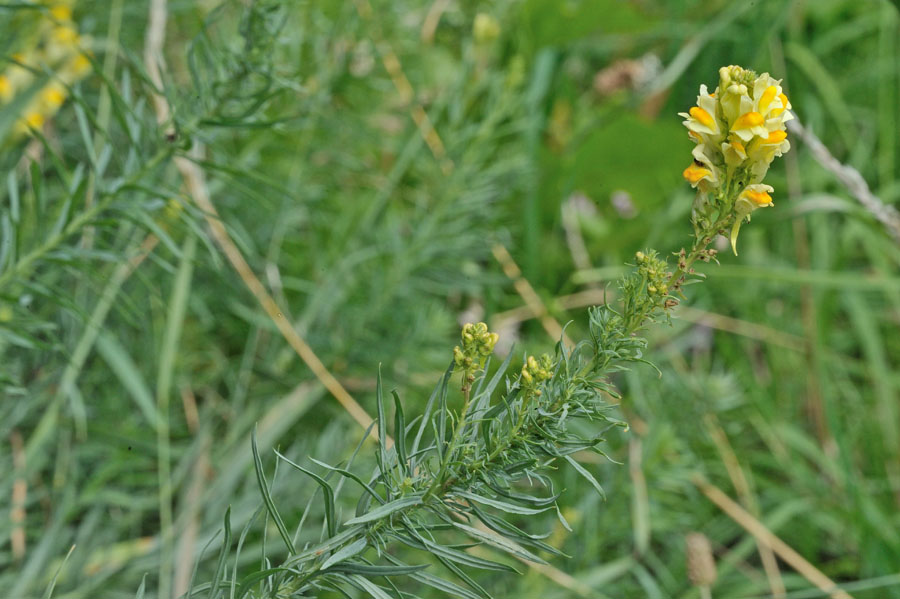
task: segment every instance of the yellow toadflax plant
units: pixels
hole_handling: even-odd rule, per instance
[[[701,85],[697,105],[683,115],[691,137],[697,144],[684,177],[698,190],[691,216],[695,236],[690,250],[679,250],[674,271],[654,250],[637,251],[634,270],[621,280],[619,303],[596,306],[590,310],[590,336],[569,350],[559,342],[552,355],[525,356],[520,371],[509,369],[513,354],[488,378],[490,356],[499,337],[483,323],[466,324],[447,370],[415,422],[408,422],[398,393],[393,393],[393,444],[388,443],[386,408],[380,376],[377,385],[378,429],[377,466],[368,477],[354,473],[349,465],[337,467],[317,461],[304,467],[278,454],[280,460],[315,480],[323,490],[325,521],[320,541],[299,547],[273,502],[254,439],[254,455],[259,485],[269,514],[279,530],[289,557],[278,567],[261,573],[243,592],[255,597],[317,596],[321,592],[353,588],[377,599],[401,596],[399,577],[409,577],[448,596],[472,599],[491,596],[466,573],[471,569],[510,571],[511,566],[462,550],[459,545],[485,545],[523,560],[544,563],[538,553],[560,556],[561,552],[510,521],[509,515],[520,517],[554,510],[566,527],[548,471],[566,462],[602,494],[600,482],[571,456],[578,451],[596,451],[606,429],[624,424],[611,417],[603,394],[617,395],[610,375],[644,359],[647,341],[638,334],[647,324],[666,317],[683,296],[683,285],[701,279],[692,266],[697,260],[708,262],[717,255],[708,245],[730,229],[734,248],[741,224],[758,208],[772,205],[771,187],[762,183],[771,162],[789,148],[784,129],[790,105],[777,80],[734,66],[721,68],[719,85],[713,94]],[[690,548],[692,580],[707,589],[715,579],[714,565],[696,536]],[[336,507],[341,485],[331,485],[332,475],[358,486],[359,498],[353,516],[343,518]],[[398,544],[431,556],[409,564],[388,549]],[[235,588],[222,567],[211,589]],[[444,565],[454,580],[432,574],[434,561]],[[224,564],[232,540],[227,536],[219,563]],[[461,408],[453,409],[452,388],[461,395]]]

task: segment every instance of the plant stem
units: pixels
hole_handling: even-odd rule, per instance
[[[440,468],[437,475],[423,497],[423,503],[426,502],[443,483],[443,477],[450,460],[458,445],[461,434],[465,427],[470,402],[471,384],[467,379],[462,389],[464,394],[464,404],[460,414],[460,418],[454,429],[449,446],[442,460]],[[464,377],[468,374],[464,372]]]

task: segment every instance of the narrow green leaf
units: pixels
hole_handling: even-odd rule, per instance
[[[364,550],[368,544],[367,540],[363,537],[344,547],[332,555],[321,565],[321,569],[324,570],[347,559],[356,555]]]
[[[374,498],[381,504],[384,504],[385,502],[372,487],[363,481],[359,476],[348,470],[335,467],[311,457],[309,459],[313,462],[327,469],[334,471],[343,476],[349,478],[361,486]]]
[[[158,415],[150,389],[136,365],[125,348],[110,333],[101,332],[96,341],[96,346],[100,355],[125,388],[154,431],[159,426]]]
[[[378,576],[396,576],[407,575],[427,568],[429,564],[415,565],[394,566],[378,565],[373,565],[354,563],[344,563],[333,566],[332,571],[353,574],[358,574],[369,577]]]
[[[69,549],[66,555],[57,569],[44,594],[43,599],[50,599],[55,588],[58,578],[69,558],[75,549],[74,543]]]
[[[379,586],[360,575],[353,574],[348,576],[348,579],[354,582],[356,586],[365,592],[369,593],[373,599],[394,599],[389,595]]]
[[[385,478],[389,469],[386,440],[386,422],[384,410],[381,365],[379,364],[377,373],[376,384],[376,395],[379,449],[378,447],[378,461],[380,469]],[[388,490],[388,498],[390,498],[390,491]]]
[[[344,523],[345,527],[369,522],[387,517],[400,510],[422,503],[422,495],[410,495],[384,504],[367,513],[352,519]]]
[[[14,228],[9,214],[4,213],[0,222],[0,272],[4,272],[8,261],[12,266],[15,262],[15,258],[14,249],[17,245],[16,238],[16,229]]]
[[[334,492],[331,486],[325,479],[309,470],[306,469],[292,461],[275,450],[276,455],[291,466],[314,479],[321,487],[323,491],[325,503],[325,511],[326,523],[329,537],[336,535],[335,509]]]
[[[457,491],[453,494],[484,505],[496,508],[508,513],[527,515],[532,515],[541,513],[552,508],[548,507],[540,509],[529,508],[485,497],[466,491]]]
[[[395,429],[394,436],[395,446],[398,458],[402,471],[406,476],[410,476],[409,465],[407,462],[406,445],[405,433],[406,429],[404,414],[402,405],[398,393],[394,390],[392,394],[394,400],[395,412]]]
[[[251,445],[258,484],[265,504],[268,512],[273,519],[286,546],[291,556],[296,552],[293,543],[281,517],[275,506],[271,496],[264,472],[257,445],[256,434],[256,428],[255,425],[251,435]]]
[[[320,556],[339,547],[357,535],[363,532],[365,528],[363,525],[356,525],[318,544],[306,549],[289,559],[285,565],[288,566],[295,566],[303,562]]]
[[[10,202],[10,215],[13,223],[18,224],[20,217],[20,204],[18,183],[17,182],[15,173],[15,169],[11,169],[8,174],[7,179],[8,195]]]
[[[32,192],[34,196],[35,202],[38,207],[42,215],[46,207],[43,183],[43,175],[41,171],[39,163],[33,160],[30,164],[30,173]]]
[[[425,430],[431,420],[431,415],[436,401],[439,395],[446,393],[455,365],[452,359],[450,364],[441,379],[432,392],[426,405],[419,428],[410,451],[411,456],[417,454],[419,446]]]
[[[146,578],[147,574],[145,573],[142,577],[141,584],[140,584],[135,596],[135,599],[144,599],[145,594],[146,582]]]
[[[509,553],[522,559],[542,564],[546,564],[547,562],[522,547],[518,544],[498,534],[484,530],[480,530],[457,522],[452,522],[455,527],[465,532],[474,538],[494,547]]]
[[[597,491],[604,500],[606,499],[605,492],[599,483],[591,473],[569,455],[563,455],[564,459],[569,462],[582,477],[586,479]]]
[[[435,555],[463,565],[469,567],[487,570],[510,572],[515,572],[515,569],[507,565],[480,558],[460,550],[438,544],[420,535],[413,530],[408,528],[407,530],[413,537],[409,537],[404,535],[395,535],[397,539],[406,544],[418,548],[423,549]]]
[[[480,599],[480,596],[450,581],[448,581],[426,572],[418,571],[409,574],[412,579],[443,592],[465,599]],[[389,554],[385,554],[385,558],[393,564],[401,566],[406,566],[403,562]]]
[[[263,569],[249,574],[238,583],[239,591],[236,599],[242,599],[256,584],[280,572],[287,572],[288,570],[282,567]]]
[[[227,557],[230,550],[230,546],[232,537],[231,524],[231,506],[229,505],[226,511],[224,519],[224,538],[217,564],[215,574],[212,581],[212,585],[208,598],[213,599],[218,596],[219,583],[223,580],[223,575],[225,571]]]
[[[455,562],[441,556],[437,555],[435,557],[440,561],[443,566],[449,570],[473,590],[483,599],[493,599],[493,597],[462,568],[458,566]]]
[[[349,471],[365,442],[369,439],[372,428],[376,424],[373,420],[369,425],[357,444],[346,465],[345,472],[349,472]],[[335,502],[337,503],[339,497],[345,481],[343,477],[338,483],[335,489]],[[311,458],[313,462],[321,465],[321,463]],[[331,467],[325,466],[328,470],[333,470]],[[380,498],[379,499],[379,503],[385,503]],[[353,478],[343,475],[347,478]]]

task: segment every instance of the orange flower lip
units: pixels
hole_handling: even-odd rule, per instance
[[[689,114],[695,119],[703,125],[710,128],[714,128],[715,121],[711,115],[705,110],[699,107],[695,106],[689,110]]]
[[[688,181],[694,185],[704,178],[712,174],[710,170],[696,163],[693,163],[683,171],[683,177]]]
[[[765,191],[759,191],[747,190],[742,193],[746,197],[754,203],[759,206],[767,206],[773,203],[771,196]]]
[[[784,141],[787,137],[786,131],[774,131],[767,137],[764,143],[769,144],[779,144]]]
[[[750,111],[737,118],[731,130],[739,130],[748,129],[763,125],[765,121],[764,117],[759,113],[754,111]]]

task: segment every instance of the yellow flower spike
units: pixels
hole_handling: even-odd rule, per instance
[[[715,128],[715,123],[714,119],[707,111],[702,108],[696,106],[689,109],[689,114],[704,126],[711,128]]]

